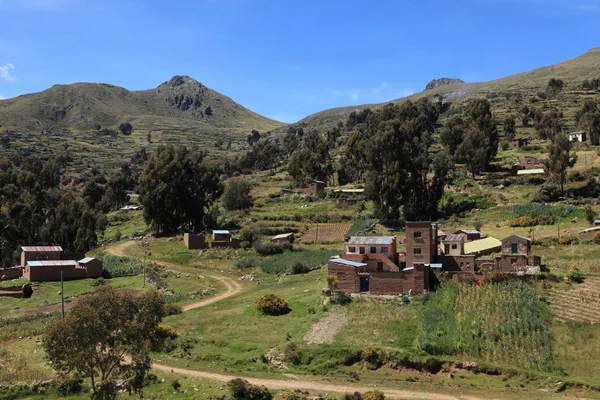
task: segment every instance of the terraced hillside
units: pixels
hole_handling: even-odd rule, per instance
[[[584,283],[576,286],[572,289],[568,290],[560,290],[556,289],[552,290],[550,298],[550,309],[555,315],[557,319],[563,322],[576,322],[594,324],[600,323],[600,277],[587,278]]]

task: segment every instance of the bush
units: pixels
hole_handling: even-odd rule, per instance
[[[585,278],[584,274],[580,272],[577,268],[573,268],[571,271],[568,276],[569,280],[574,282],[577,283],[583,283]]]
[[[303,355],[301,351],[298,346],[294,343],[288,343],[284,351],[284,360],[289,363],[293,365],[297,365],[301,363],[303,358]]]
[[[276,316],[286,314],[290,312],[291,310],[288,305],[287,301],[286,301],[278,295],[273,293],[268,293],[258,298],[255,303],[255,307],[261,314],[268,315]]]
[[[561,235],[559,239],[559,244],[562,245],[567,245],[571,244],[571,239],[570,237],[565,235]]]
[[[262,386],[253,385],[246,381],[240,378],[232,379],[228,384],[230,391],[232,400],[272,400],[273,396],[266,387]]]
[[[596,232],[598,233],[595,233],[592,239],[592,241],[596,244],[600,244],[600,232]]]
[[[181,385],[177,378],[176,378],[171,381],[171,386],[172,386],[174,390],[178,391],[181,386]]]
[[[370,391],[363,394],[363,400],[385,400],[385,396],[382,392],[376,391]]]
[[[516,218],[510,219],[508,221],[508,226],[513,227],[524,227],[535,226],[537,221],[533,218],[528,216],[521,216]]]
[[[103,285],[105,281],[103,277],[99,277],[93,280],[92,286],[95,287]]]
[[[140,274],[143,272],[144,266],[142,261],[136,258],[115,256],[105,256],[103,259],[103,277],[107,278],[128,276],[132,276]]]
[[[260,259],[256,257],[248,256],[243,256],[245,257],[240,257],[235,260],[233,264],[235,268],[240,269],[246,269],[258,267],[260,263]]]
[[[333,304],[344,305],[348,304],[352,302],[352,297],[348,294],[344,292],[335,292],[331,297],[331,303]]]
[[[381,355],[374,348],[369,346],[363,350],[362,354],[362,358],[365,363],[365,366],[369,369],[376,369],[380,366],[381,362]]]
[[[327,280],[328,283],[328,287],[332,289],[337,287],[339,283],[339,280],[337,276],[335,275],[328,275]],[[600,235],[600,231],[598,234]],[[599,237],[600,239],[600,236]]]
[[[56,381],[55,386],[59,393],[65,396],[73,395],[81,392],[82,388],[83,379],[80,377],[61,377]]]
[[[177,315],[178,314],[182,313],[182,309],[181,306],[174,304],[165,304],[164,309],[165,316]]]
[[[254,249],[262,256],[267,256],[279,254],[283,253],[285,249],[282,245],[271,243],[263,243],[257,240],[253,245]]]
[[[345,394],[342,400],[364,400],[362,396],[359,392],[356,392],[352,394]]]
[[[304,274],[310,272],[310,268],[304,262],[300,261],[296,261],[292,266],[292,274]]]
[[[122,236],[122,234],[120,230],[118,228],[115,233],[114,239],[116,240],[114,241],[120,241]]]

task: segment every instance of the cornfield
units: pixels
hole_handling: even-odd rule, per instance
[[[446,283],[438,292],[432,294],[422,314],[422,330],[418,339],[418,344],[421,349],[431,354],[467,354],[480,357],[489,361],[498,361],[524,368],[548,371],[553,368],[549,331],[544,319],[542,309],[534,291],[522,282],[503,282],[491,285],[480,285]]]

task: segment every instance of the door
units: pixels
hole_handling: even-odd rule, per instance
[[[512,254],[518,254],[518,243],[512,243]]]
[[[369,292],[369,277],[360,277],[360,292],[363,293]]]

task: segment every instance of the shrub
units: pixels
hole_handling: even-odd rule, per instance
[[[240,378],[232,379],[228,384],[230,391],[232,400],[272,400],[273,396],[266,387],[262,386],[253,385],[246,381]]]
[[[365,363],[365,366],[369,369],[376,369],[380,366],[381,362],[381,355],[377,351],[377,350],[370,346],[369,346],[363,350],[362,354],[362,358]]]
[[[181,386],[181,385],[177,378],[176,378],[171,381],[171,386],[172,386],[174,390],[178,391]]]
[[[508,226],[513,227],[527,227],[536,225],[536,221],[534,218],[527,216],[521,216],[516,218],[510,219],[508,221]]]
[[[303,355],[301,351],[298,346],[294,343],[288,343],[285,348],[284,353],[284,359],[285,361],[294,365],[297,365],[301,363],[303,358]]]
[[[103,277],[99,277],[93,280],[92,286],[96,287],[99,286],[103,285],[104,283],[105,282]]]
[[[352,394],[345,394],[342,400],[364,400],[362,396],[359,392],[356,392]]]
[[[329,288],[333,288],[332,289],[337,287],[339,283],[339,280],[337,276],[335,275],[328,275],[327,280]],[[600,235],[600,231],[598,234]],[[599,237],[600,239],[600,236]]]
[[[244,257],[240,257],[235,260],[233,264],[235,268],[242,269],[246,269],[253,268],[257,267],[260,263],[260,261],[257,257],[245,256]]]
[[[120,241],[122,236],[122,234],[120,230],[118,228],[115,233],[114,239],[116,240],[114,241]]]
[[[595,233],[592,239],[592,241],[596,244],[600,244],[600,232],[596,232],[598,233]]]
[[[570,237],[565,235],[561,235],[559,239],[559,244],[562,245],[567,245],[571,244],[571,239]]]
[[[286,314],[291,311],[286,301],[278,295],[273,293],[268,293],[258,298],[255,303],[255,307],[261,314],[268,315],[276,316]]]
[[[59,393],[65,396],[73,395],[81,392],[82,388],[83,378],[75,376],[77,377],[61,377],[56,381],[55,386]]]
[[[583,282],[585,278],[584,274],[579,271],[579,269],[575,268],[572,269],[568,276],[569,280],[578,283],[583,283]]]
[[[132,276],[142,274],[144,266],[142,261],[136,258],[115,256],[105,256],[103,259],[103,277],[108,278],[115,277]]]
[[[176,315],[182,313],[182,309],[181,306],[174,304],[165,304],[164,309],[165,316]]]
[[[352,297],[348,294],[344,292],[335,292],[331,297],[331,303],[335,304],[344,305],[348,304],[352,302]]]
[[[285,249],[282,245],[271,243],[263,243],[257,240],[253,245],[254,249],[262,256],[267,256],[279,254],[283,253]]]
[[[363,394],[363,400],[385,400],[385,396],[382,392],[376,391],[370,391]]]
[[[292,274],[304,274],[310,272],[310,268],[304,262],[300,261],[296,261],[292,266]]]

